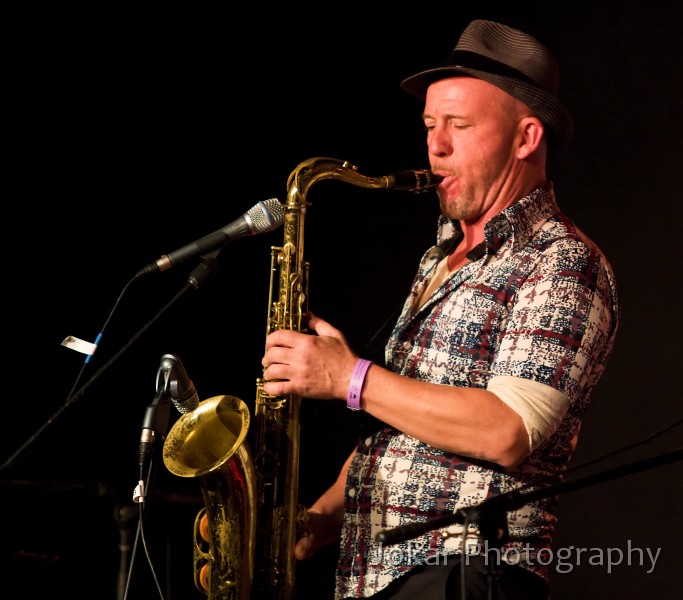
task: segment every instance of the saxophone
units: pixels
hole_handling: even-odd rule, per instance
[[[195,585],[212,600],[290,600],[294,597],[296,568],[293,549],[298,533],[305,530],[306,509],[298,503],[301,397],[296,395],[272,396],[263,391],[264,378],[257,378],[253,421],[243,401],[232,396],[219,396],[202,401],[194,411],[182,415],[168,433],[163,450],[164,463],[171,472],[180,477],[199,477],[204,504],[195,521]],[[379,177],[370,177],[359,173],[357,167],[334,158],[318,157],[301,162],[288,177],[284,221],[284,240],[282,246],[271,248],[269,307],[266,335],[281,328],[306,333],[305,320],[307,316],[309,264],[304,258],[304,224],[309,188],[319,180],[334,179],[365,188],[423,192],[437,185],[442,178],[426,170],[410,170]]]

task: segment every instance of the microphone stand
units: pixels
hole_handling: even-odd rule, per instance
[[[25,450],[29,448],[43,432],[72,404],[83,396],[88,389],[136,342],[155,324],[171,310],[190,290],[198,290],[207,278],[218,270],[219,264],[215,256],[217,252],[203,259],[190,275],[187,282],[179,292],[149,321],[107,362],[76,392],[70,396],[62,406],[0,466],[0,471],[6,470]]]
[[[138,517],[138,527],[128,566],[127,576],[123,571],[125,565],[123,555],[121,559],[121,568],[119,574],[118,600],[126,600],[132,578],[138,547],[138,540],[142,541],[143,547],[149,563],[155,583],[158,588],[158,579],[149,555],[145,537],[143,521],[145,514],[145,500],[153,478],[155,469],[155,459],[159,449],[156,443],[158,438],[163,440],[167,434],[170,416],[171,396],[171,389],[174,385],[171,381],[169,372],[163,373],[163,363],[157,373],[157,388],[154,398],[145,411],[139,448],[139,481],[133,492],[133,502],[139,504]]]
[[[642,460],[570,481],[562,482],[526,492],[520,489],[488,499],[478,505],[460,509],[453,514],[381,531],[375,537],[376,541],[383,545],[391,545],[409,540],[427,532],[454,524],[463,524],[466,528],[471,523],[478,523],[481,536],[488,545],[489,550],[499,548],[508,540],[508,532],[506,512],[522,507],[532,501],[549,497],[572,491],[683,459],[683,448],[665,454]],[[487,574],[489,600],[494,598],[494,581],[501,576],[500,565],[494,560]],[[465,560],[461,557],[460,566],[460,598],[465,599]]]
[[[119,529],[119,534],[120,538],[118,547],[120,552],[119,569],[117,577],[117,589],[116,600],[124,600],[128,572],[130,560],[132,532],[132,522],[138,515],[137,511],[129,504],[117,504],[114,511],[114,517]]]
[[[429,531],[456,524],[462,524],[466,522],[482,522],[488,526],[483,529],[491,531],[494,544],[499,536],[501,522],[505,522],[504,513],[521,507],[533,501],[584,488],[592,485],[668,464],[683,459],[683,449],[678,449],[667,453],[634,462],[573,480],[550,485],[531,491],[516,490],[490,498],[476,506],[461,508],[453,514],[428,520],[420,523],[413,523],[381,531],[376,536],[376,542],[386,545],[390,545],[406,541]]]

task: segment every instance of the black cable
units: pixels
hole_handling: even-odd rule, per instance
[[[614,450],[592,460],[580,464],[565,471],[565,474],[569,474],[593,465],[606,459],[638,447],[653,440],[683,423],[683,418],[682,418],[649,435],[648,437],[633,443]]]
[[[146,478],[143,474],[144,468],[142,464],[140,466],[140,480],[138,485],[140,486],[140,498],[137,500],[139,508],[138,513],[138,524],[129,567],[123,600],[127,600],[133,576],[139,544],[142,543],[143,550],[156,588],[160,598],[164,600],[164,595],[160,585],[152,559],[147,546],[144,528],[144,523],[145,515],[147,510],[146,503],[148,495],[148,482],[151,482],[154,468],[154,458],[152,457],[149,461]]]
[[[139,521],[140,525],[139,529],[145,555],[155,586],[161,600],[164,600],[164,594],[159,581],[147,544],[146,537],[144,531],[144,514],[145,510],[143,510],[144,500],[141,504],[140,520]],[[148,472],[148,477],[147,481],[151,483],[151,479],[153,470],[154,456],[151,457]],[[145,498],[147,495],[147,487],[145,490]]]
[[[564,471],[561,476],[563,478],[570,474],[572,474],[592,466],[612,457],[623,453],[643,445],[663,435],[683,423],[683,419],[679,419],[642,439],[622,447],[618,448],[596,458],[582,463]],[[551,480],[557,480],[560,476],[550,478],[546,477],[539,477],[529,482],[511,490],[511,492],[522,492],[537,485],[548,485]]]
[[[10,467],[37,437],[42,434],[67,407],[73,402],[76,389],[93,357],[93,352],[86,357],[86,358],[61,408],[47,421],[23,444],[0,466],[0,472]],[[120,293],[101,329],[96,339],[95,344],[97,348],[103,337],[104,332],[109,324],[123,297],[132,283],[137,279],[137,274],[126,284]]]
[[[197,290],[209,276],[216,272],[219,266],[218,261],[212,257],[207,257],[195,269],[190,275],[187,282],[179,292],[151,319],[106,363],[76,392],[72,391],[77,386],[74,385],[64,404],[23,444],[10,456],[0,468],[0,472],[11,466],[20,455],[74,402],[84,395],[88,388],[106,371],[136,342],[154,325],[160,320],[191,290]],[[114,307],[114,311],[122,296],[129,286],[138,276],[137,274],[123,289]],[[111,318],[113,310],[105,323],[105,327]],[[80,373],[76,381],[80,380]]]
[[[138,277],[138,274],[128,281],[120,293],[109,314],[99,332],[94,343],[98,348],[105,331],[124,296],[128,289]],[[71,389],[67,395],[67,398],[65,402],[68,402],[70,397],[74,394],[81,379],[94,354],[89,354],[84,361],[81,369],[77,376]]]

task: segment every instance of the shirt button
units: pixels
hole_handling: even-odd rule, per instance
[[[367,437],[364,442],[365,446],[369,447],[372,443],[372,439],[371,437]]]
[[[350,488],[348,491],[348,496],[352,498],[353,498],[356,496],[356,492],[355,488]]]

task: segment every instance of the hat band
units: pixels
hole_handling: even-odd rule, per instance
[[[536,81],[522,72],[510,66],[485,56],[475,53],[463,50],[453,50],[446,61],[441,66],[441,68],[454,67],[452,68],[462,67],[510,78],[520,80],[539,89],[543,89]]]

